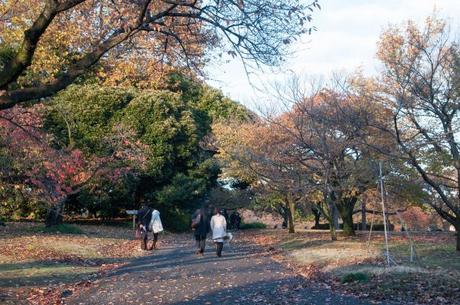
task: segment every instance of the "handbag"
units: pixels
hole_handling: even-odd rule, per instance
[[[136,230],[135,231],[135,239],[141,239],[141,230],[140,226],[137,226]]]
[[[232,233],[225,233],[227,234],[223,236],[223,240],[227,242],[230,242],[233,238],[233,237]]]
[[[199,224],[201,220],[201,214],[198,214],[197,216],[192,219],[192,223],[191,225],[192,229],[194,229],[198,228]]]

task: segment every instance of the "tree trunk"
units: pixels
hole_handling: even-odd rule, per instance
[[[314,229],[318,229],[319,228],[321,213],[319,210],[319,209],[313,207],[312,210],[313,216],[314,214],[314,219],[315,223],[313,227]]]
[[[331,239],[333,241],[337,241],[337,238],[336,229],[332,222],[329,222],[330,229]]]
[[[354,236],[355,234],[354,226],[353,221],[353,217],[352,211],[350,212],[349,210],[345,210],[341,215],[343,222],[343,232],[345,236]]]
[[[454,226],[456,230],[456,237],[457,235],[456,244],[456,250],[460,252],[460,222],[455,226]]]
[[[362,218],[361,225],[361,230],[363,231],[367,230],[367,226],[366,211],[366,204],[365,200],[362,200],[362,207],[361,214]]]
[[[457,235],[456,248],[457,251],[460,251],[460,231],[457,230],[456,235]]]
[[[357,201],[357,197],[354,197],[350,198],[346,198],[341,200],[337,206],[339,212],[343,222],[343,232],[345,236],[354,236],[355,234],[354,226],[353,221],[353,215],[354,207]]]
[[[339,229],[339,213],[336,205],[334,204],[332,204],[331,211],[333,223],[335,230]]]
[[[338,220],[336,208],[335,204],[331,201],[328,202],[329,214],[328,221],[329,223],[331,236],[331,240],[336,241],[337,239],[336,231],[338,224]]]
[[[286,198],[288,210],[288,232],[291,233],[295,233],[294,219],[295,209],[295,204],[293,200],[289,196]]]
[[[45,226],[48,227],[55,226],[63,223],[63,216],[62,211],[63,213],[64,203],[65,203],[67,198],[65,198],[61,200],[55,205],[48,210],[45,220]]]
[[[279,212],[283,219],[282,227],[283,229],[287,228],[288,220],[288,211],[287,207],[282,206],[279,210]]]

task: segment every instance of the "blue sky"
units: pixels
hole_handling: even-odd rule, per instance
[[[232,60],[227,63],[217,63],[208,67],[207,72],[209,77],[208,83],[220,89],[228,96],[254,109],[264,101],[264,92],[260,90],[265,84],[287,78],[289,74],[295,73],[304,76],[322,76],[326,77],[333,72],[351,72],[360,68],[366,76],[376,74],[378,70],[378,62],[375,56],[376,44],[381,33],[390,24],[400,24],[409,19],[421,23],[436,10],[438,15],[450,20],[453,31],[459,32],[460,22],[460,0],[320,0],[321,9],[313,14],[313,23],[318,29],[312,35],[303,37],[301,41],[292,46],[293,54],[282,67],[274,71],[268,68],[251,74],[248,79],[241,63],[237,60]]]

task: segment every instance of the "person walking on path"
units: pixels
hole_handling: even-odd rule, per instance
[[[241,221],[241,217],[238,212],[239,211],[234,211],[230,216],[230,228],[233,229],[239,230],[240,228]]]
[[[152,213],[152,209],[145,204],[143,204],[143,206],[139,210],[137,214],[137,219],[138,227],[140,231],[141,235],[141,249],[143,250],[147,250],[148,232],[148,227],[151,222]]]
[[[196,242],[197,248],[196,254],[203,255],[205,250],[206,240],[207,235],[210,230],[209,225],[209,221],[205,209],[201,208],[194,213],[192,217],[192,229],[194,229],[194,234]]]
[[[212,237],[216,245],[216,253],[218,257],[221,257],[223,247],[224,239],[226,236],[227,223],[225,218],[217,208],[215,210],[215,214],[211,219],[210,224],[212,232]]]
[[[152,212],[151,219],[149,226],[149,231],[153,231],[153,242],[152,246],[149,250],[157,249],[157,245],[158,237],[159,233],[163,231],[163,227],[160,216],[160,212],[158,210],[154,209]]]

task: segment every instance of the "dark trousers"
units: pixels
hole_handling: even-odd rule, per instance
[[[142,230],[141,239],[141,249],[144,250],[149,250],[147,244],[148,242],[148,232]],[[151,248],[150,249],[150,250],[155,249],[156,249],[156,244],[158,240],[158,237],[159,233],[153,233],[153,243]]]
[[[152,249],[156,249],[156,244],[158,240],[158,237],[159,233],[153,233],[153,240]]]
[[[143,250],[147,250],[148,233],[149,232],[147,232],[143,230],[141,232],[141,249]]]
[[[206,242],[206,236],[195,235],[197,236],[195,236],[197,248],[199,253],[204,253]]]
[[[216,253],[218,257],[221,257],[222,253],[223,246],[223,242],[216,242]]]

